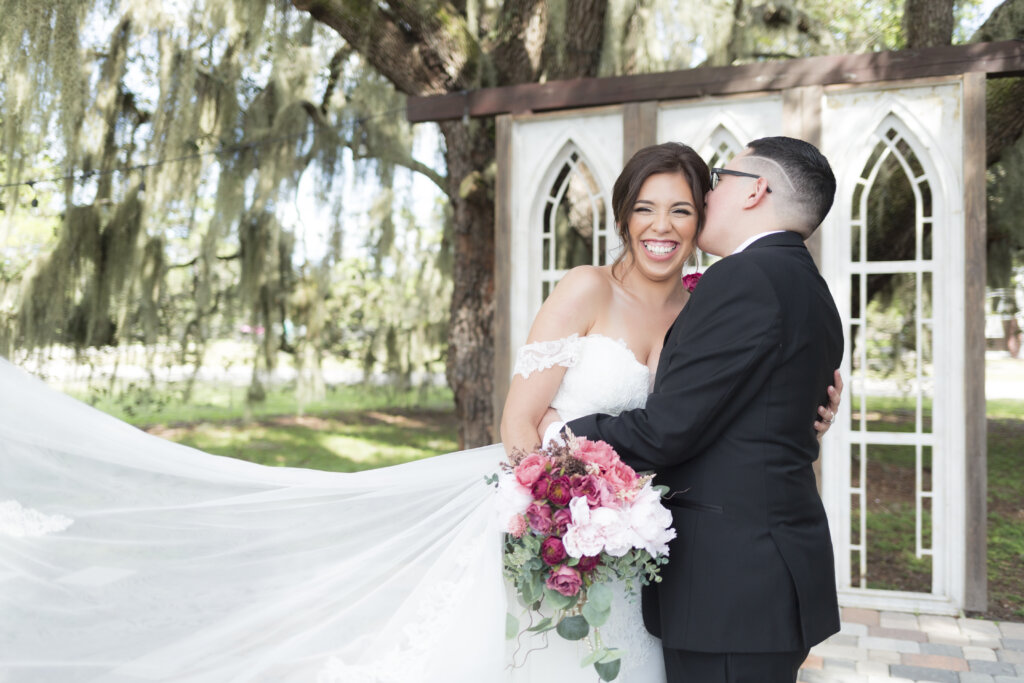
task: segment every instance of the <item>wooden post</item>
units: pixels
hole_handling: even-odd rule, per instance
[[[783,114],[783,135],[804,140],[820,148],[822,143],[821,107],[823,98],[823,86],[813,85],[784,90],[782,94]],[[821,268],[821,233],[819,228],[805,243],[820,272]],[[819,496],[822,492],[822,458],[819,453],[819,458],[814,461],[813,468],[818,488]]]
[[[658,103],[654,101],[627,103],[623,108],[623,165],[641,148],[658,143]]]
[[[987,607],[987,436],[985,382],[985,346],[984,329],[986,266],[986,114],[985,104],[986,82],[984,73],[968,73],[963,75],[964,175],[965,262],[964,307],[965,361],[964,365],[965,453],[965,561],[964,610],[985,611]]]
[[[511,193],[512,115],[501,115],[496,117],[495,136],[496,165],[495,188],[495,215],[494,219],[495,239],[495,301],[493,331],[495,348],[493,394],[494,434],[499,435],[503,405],[509,388],[511,373],[510,322],[511,308]]]

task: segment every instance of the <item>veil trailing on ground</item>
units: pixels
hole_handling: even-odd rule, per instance
[[[479,514],[495,496],[482,481],[505,455],[499,445],[354,475],[268,467],[203,453],[153,437],[57,392],[7,362],[0,362],[0,681],[47,682],[172,680],[177,682],[278,681],[429,681],[498,680],[503,674],[506,594],[501,573],[501,536],[494,514]]]

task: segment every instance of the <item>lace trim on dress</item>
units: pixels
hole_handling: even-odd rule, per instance
[[[575,333],[565,338],[549,341],[536,342],[524,345],[518,349],[513,375],[522,375],[525,380],[534,372],[548,369],[556,365],[571,367],[577,364],[579,358],[580,336]]]
[[[32,508],[23,507],[17,500],[0,501],[0,535],[5,535],[16,538],[31,537],[37,537],[62,531],[69,527],[75,521],[62,515],[48,515]]]

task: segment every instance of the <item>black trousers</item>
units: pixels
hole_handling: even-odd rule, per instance
[[[705,653],[663,648],[668,683],[795,683],[799,669],[810,651],[771,653]]]

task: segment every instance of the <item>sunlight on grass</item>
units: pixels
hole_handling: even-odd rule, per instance
[[[222,423],[200,423],[184,426],[151,428],[149,432],[208,452],[267,465],[312,468],[332,471],[349,472],[393,465],[456,450],[455,424],[452,411],[381,409],[367,412],[348,411],[324,417],[303,417],[281,416],[250,422],[238,420]]]

